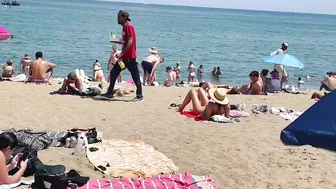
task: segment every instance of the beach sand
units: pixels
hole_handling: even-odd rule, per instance
[[[84,128],[96,127],[100,131],[104,131],[104,139],[142,140],[153,146],[173,160],[181,173],[187,171],[196,175],[207,175],[214,179],[222,188],[239,189],[264,188],[286,189],[321,188],[336,188],[336,154],[328,151],[307,146],[301,147],[284,146],[279,139],[280,131],[291,123],[278,116],[269,114],[265,115],[255,115],[251,113],[250,117],[240,119],[240,123],[230,124],[200,123],[176,113],[175,109],[169,109],[170,103],[181,103],[189,88],[172,88],[144,87],[145,102],[139,103],[134,103],[119,101],[101,101],[76,96],[50,95],[49,92],[59,89],[60,85],[42,85],[2,82],[0,86],[1,95],[0,124],[0,129],[17,128],[32,128],[40,130],[59,130],[64,131],[73,127]],[[310,99],[310,95],[275,94],[267,96],[228,96],[232,104],[245,102],[249,110],[253,104],[265,104],[271,107],[278,106],[296,110],[305,110],[316,102]],[[68,170],[76,169],[83,175],[93,178],[102,178],[102,174],[96,171],[86,158],[70,155],[74,149],[58,148],[53,148],[39,152],[39,156],[45,164],[64,164]],[[131,99],[132,97],[122,98]]]

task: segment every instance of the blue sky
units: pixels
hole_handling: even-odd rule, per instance
[[[226,8],[242,9],[263,10],[269,10],[280,11],[293,12],[291,11],[300,12],[314,13],[329,14],[336,14],[336,0],[112,0],[115,1],[130,2],[143,3],[166,4],[174,5],[201,6],[211,7]]]

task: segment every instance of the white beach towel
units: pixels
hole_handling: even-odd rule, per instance
[[[6,185],[0,185],[0,189],[10,189],[15,188],[21,185],[30,185],[35,182],[33,181],[35,180],[20,180],[18,183]]]

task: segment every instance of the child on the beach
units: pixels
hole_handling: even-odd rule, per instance
[[[2,78],[11,78],[15,75],[15,71],[13,65],[14,61],[13,63],[13,60],[9,60],[5,63],[7,64],[3,67],[2,74]]]
[[[168,77],[166,81],[164,82],[164,86],[168,87],[175,86],[176,82],[176,72],[172,70],[172,69],[169,65],[167,68],[166,66],[166,71],[168,75]]]

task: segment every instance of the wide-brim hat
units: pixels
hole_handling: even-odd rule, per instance
[[[210,92],[208,92],[211,99],[212,100],[216,103],[223,105],[225,105],[229,104],[229,98],[228,100],[226,93],[228,91],[222,88],[213,88],[208,91]]]
[[[158,54],[158,51],[156,47],[153,47],[149,49],[149,52],[153,54]]]

